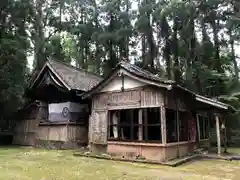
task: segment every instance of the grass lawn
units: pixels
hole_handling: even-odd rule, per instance
[[[193,162],[174,168],[163,166],[130,163],[124,162],[118,162],[88,158],[80,157],[74,157],[72,151],[63,151],[49,150],[25,148],[15,148],[11,147],[9,148],[0,148],[0,180],[84,180],[141,180],[179,180],[181,179],[192,180],[204,179],[209,180],[230,179],[234,179],[238,180],[240,177],[240,162],[238,161],[231,162],[215,160],[204,160]]]

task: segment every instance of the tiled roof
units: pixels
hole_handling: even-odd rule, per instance
[[[169,80],[162,78],[161,78],[158,76],[137,66],[124,61],[121,61],[119,64],[119,66],[123,68],[131,73],[133,73],[135,75],[146,79],[149,80],[153,81],[167,84],[171,84],[175,83],[175,81]]]
[[[83,98],[86,97],[91,96],[89,95],[93,94],[103,87],[111,77],[116,73],[113,73],[119,70],[119,69],[123,69],[138,78],[145,80],[150,83],[153,82],[155,85],[158,84],[161,86],[167,85],[165,86],[167,87],[175,84],[175,81],[165,79],[158,76],[137,66],[125,61],[120,61],[118,64],[112,71],[109,75],[108,77],[107,77],[98,84],[93,88],[89,91],[83,94]]]
[[[29,79],[30,84],[30,88],[34,87],[34,84],[41,82],[41,79],[46,71],[45,72],[46,68],[50,69],[51,72],[55,74],[60,82],[64,84],[65,87],[69,90],[89,91],[101,81],[103,79],[99,76],[82,69],[74,67],[74,66],[67,64],[63,62],[52,60],[48,60],[43,67],[39,73],[34,72],[30,80]]]
[[[84,91],[88,91],[98,84],[102,79],[102,78],[98,76],[88,72],[85,70],[78,68],[75,67],[62,62],[50,60],[48,62],[49,64],[54,70],[62,79],[68,86],[68,87],[72,89]]]

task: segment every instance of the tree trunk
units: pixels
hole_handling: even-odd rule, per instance
[[[88,70],[89,58],[89,52],[90,54],[89,49],[88,42],[89,41],[85,40],[85,52],[84,65],[84,69],[87,70]]]
[[[163,52],[164,55],[163,55],[165,59],[166,65],[167,74],[167,78],[170,80],[172,80],[172,64],[170,56],[170,41],[167,37],[165,40],[164,54]]]
[[[179,76],[181,76],[180,72],[180,68],[178,56],[178,40],[177,36],[178,30],[178,23],[176,18],[174,19],[173,32],[173,51],[174,67],[174,79],[179,85],[181,77]]]
[[[234,40],[232,32],[232,28],[230,28],[229,31],[230,42],[231,48],[231,57],[233,62],[234,68],[234,74],[237,81],[239,81],[239,70],[236,59],[235,54],[234,44]]]
[[[125,57],[128,62],[129,59],[129,36],[127,35],[125,39]],[[129,0],[125,0],[126,4],[126,12],[128,15],[127,23],[127,27],[128,29],[130,24],[129,17]]]
[[[214,42],[215,48],[215,67],[218,73],[222,73],[223,71],[222,67],[221,69],[220,54],[220,48],[218,36],[218,28],[219,22],[216,23],[216,20],[214,19],[211,24],[212,25],[213,33]]]
[[[42,18],[43,20],[42,10],[43,2],[41,1],[37,1],[36,4],[36,8],[34,26],[36,34],[34,37],[34,50],[35,62],[36,66],[35,67],[37,71],[41,71],[40,70],[43,66],[45,62],[45,58],[43,54],[43,48],[44,44],[43,44],[45,40],[44,32]]]
[[[78,66],[84,69],[85,63],[85,55],[84,53],[85,43],[83,43],[83,39],[80,37],[82,36],[80,33],[79,37],[80,36],[79,42],[80,46],[79,49],[80,47],[80,59],[78,61],[79,66],[78,64]],[[81,12],[80,19],[81,19],[80,23],[84,24],[84,10],[85,9],[81,8]]]
[[[186,78],[187,82],[190,83],[192,82],[192,63],[195,59],[195,30],[194,25],[195,27],[193,16],[192,14],[189,21],[189,32],[190,30],[189,34],[190,36],[187,42],[188,42],[188,46],[187,59],[187,69],[186,76],[187,74]],[[191,85],[191,84],[188,85],[192,86]]]
[[[100,74],[101,70],[101,60],[100,49],[98,37],[97,37],[95,41],[95,45],[96,49],[95,54],[96,70],[97,74]],[[95,28],[97,31],[98,33],[99,31],[99,27],[100,27],[98,19],[99,14],[96,13],[94,17],[95,24]],[[94,9],[95,7],[95,12],[99,12],[97,10],[97,5],[96,0],[94,0],[93,3]]]
[[[154,40],[153,35],[152,23],[150,18],[151,14],[151,12],[147,12],[148,23],[147,34],[146,34],[149,50],[149,61],[148,65],[149,64],[151,69],[155,68],[154,67],[155,50],[155,44]]]
[[[146,39],[144,34],[143,33],[141,41],[142,45],[142,57],[143,67],[145,70],[148,66],[148,63],[146,59]]]

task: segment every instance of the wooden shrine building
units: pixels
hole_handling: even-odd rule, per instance
[[[43,146],[51,148],[74,148],[88,143],[88,120],[91,109],[91,100],[87,99],[82,100],[82,98],[76,94],[81,94],[89,90],[95,86],[103,79],[86,71],[58,61],[48,60],[38,74],[32,77],[32,79],[29,83],[29,88],[27,95],[32,101],[19,111],[14,132],[15,133],[13,143],[15,144],[37,146]]]
[[[227,111],[231,109],[231,106],[196,94],[178,85],[173,81],[161,79],[157,76],[134,65],[124,62],[120,62],[110,75],[89,91],[87,91],[80,96],[84,99],[92,99],[92,104],[91,115],[89,119],[89,129],[88,136],[90,149],[95,152],[108,153],[115,156],[136,158],[137,157],[142,157],[148,160],[153,160],[164,161],[187,155],[192,152],[198,147],[209,147],[209,131],[210,123],[216,124],[218,143],[218,147],[220,147],[220,128],[224,122],[222,116]]]
[[[187,155],[192,152],[197,148],[210,146],[209,138],[210,126],[216,126],[218,143],[218,152],[220,155],[221,137],[221,127],[224,127],[224,113],[234,108],[226,104],[198,95],[191,91],[178,85],[173,81],[163,79],[149,72],[127,62],[122,61],[112,71],[109,76],[104,79],[81,69],[76,68],[65,63],[49,60],[37,75],[31,79],[27,95],[32,101],[20,111],[14,133],[14,144],[37,146],[42,146],[52,148],[73,148],[85,145],[89,145],[91,151],[102,153],[108,153],[115,156],[135,158],[141,157],[150,160],[164,161]]]

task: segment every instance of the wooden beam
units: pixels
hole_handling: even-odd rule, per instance
[[[167,138],[166,123],[166,110],[164,106],[162,106],[161,109],[161,130],[162,144],[167,144]]]
[[[220,128],[220,124],[219,115],[215,115],[216,124],[216,128],[217,140],[217,149],[218,155],[221,155],[221,141]]]
[[[138,140],[141,141],[143,140],[143,125],[142,127],[143,123],[143,117],[142,119],[143,115],[143,109],[139,109],[138,114],[138,125],[139,123],[138,130]]]

